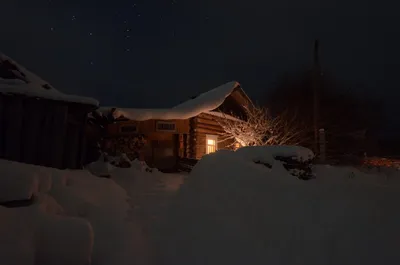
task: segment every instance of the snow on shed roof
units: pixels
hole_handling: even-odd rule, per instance
[[[154,119],[164,120],[183,119],[188,119],[196,116],[200,114],[209,112],[218,108],[235,89],[241,89],[239,83],[235,81],[232,81],[204,93],[194,98],[184,102],[172,108],[166,109],[143,109],[121,108],[116,108],[113,114],[115,118],[124,117],[128,119],[139,121]],[[102,112],[107,112],[114,108],[109,107],[105,107],[100,110]]]
[[[97,106],[99,104],[97,100],[85,97],[65,94],[57,90],[48,83],[26,69],[4,54],[0,53],[0,93],[25,95],[29,97],[35,97],[53,100],[71,102],[93,105]]]

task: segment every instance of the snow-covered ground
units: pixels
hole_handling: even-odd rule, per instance
[[[151,264],[152,257],[150,243],[146,234],[143,215],[140,215],[137,198],[144,197],[145,193],[155,189],[156,185],[143,185],[144,182],[159,178],[162,174],[158,172],[152,173],[141,171],[136,168],[124,169],[110,167],[112,179],[100,178],[93,175],[85,170],[77,170],[73,171],[53,169],[0,160],[0,203],[22,200],[28,200],[33,194],[35,202],[31,206],[15,208],[7,208],[0,206],[0,264],[10,265],[14,264],[57,265],[102,264],[106,265],[131,264]],[[165,186],[166,191],[172,187]]]
[[[399,246],[400,242],[400,213],[397,208],[400,197],[399,172],[368,174],[353,168],[339,168],[328,166],[315,166],[317,178],[313,180],[303,181],[288,174],[278,162],[270,169],[261,164],[255,164],[251,154],[245,156],[229,151],[222,151],[205,157],[198,163],[181,188],[168,213],[166,220],[156,233],[160,251],[158,261],[162,264],[241,264],[280,264],[284,265],[297,264],[309,265],[314,264],[400,264]],[[256,156],[261,155],[258,149]]]
[[[400,171],[374,172],[348,167],[315,166],[316,179],[305,181],[298,179],[287,172],[279,161],[272,161],[271,153],[263,148],[248,148],[238,152],[222,151],[206,156],[197,164],[189,175],[173,174],[164,174],[157,171],[149,172],[139,162],[129,169],[95,166],[101,176],[106,168],[111,175],[111,179],[97,177],[84,170],[57,170],[0,160],[0,202],[29,199],[33,194],[35,198],[32,206],[13,208],[0,207],[0,264],[30,264],[34,265],[73,264],[105,264],[109,265],[130,264],[195,264],[354,264],[398,264],[400,260],[399,244],[400,236],[400,214],[396,208],[400,197]],[[311,154],[300,147],[291,155],[308,158]],[[276,150],[286,155],[294,150],[285,148]],[[271,168],[254,160],[272,163]]]

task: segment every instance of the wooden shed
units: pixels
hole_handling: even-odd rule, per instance
[[[141,159],[145,160],[149,165],[163,170],[173,169],[177,166],[177,162],[182,158],[199,159],[204,155],[214,152],[220,149],[232,148],[233,142],[221,141],[220,137],[224,132],[218,121],[220,119],[239,117],[245,119],[245,114],[244,107],[252,104],[250,99],[242,89],[239,83],[235,82],[231,82],[201,94],[170,109],[130,109],[116,108],[113,114],[116,119],[116,121],[108,126],[108,136],[111,143],[110,148],[111,153],[125,152],[122,147],[117,145],[118,139],[124,138],[128,140],[123,145],[124,147],[128,146],[129,138],[139,134],[144,136],[146,143],[141,154]],[[111,108],[101,108],[106,114]]]
[[[67,168],[74,169],[81,168],[84,156],[86,119],[89,112],[97,108],[98,102],[94,99],[64,94],[54,88],[46,82],[27,70],[5,55],[0,54],[0,158],[26,163],[63,169]]]

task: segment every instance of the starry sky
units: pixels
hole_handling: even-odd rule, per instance
[[[400,18],[396,1],[328,0],[287,0],[271,1],[249,0],[143,0],[139,1],[105,0],[15,0],[1,2],[0,31],[0,50],[37,74],[63,92],[94,97],[100,100],[101,104],[129,107],[168,107],[199,93],[231,80],[238,80],[250,96],[256,101],[261,101],[267,91],[273,87],[278,76],[286,72],[309,68],[312,62],[313,39],[319,38],[321,42],[321,61],[323,69],[340,80],[353,84],[358,93],[381,97],[392,111],[397,111],[397,99],[400,95],[398,76],[400,68]]]

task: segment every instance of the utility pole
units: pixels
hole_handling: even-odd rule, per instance
[[[314,138],[314,151],[317,156],[319,153],[319,146],[318,142],[319,130],[319,100],[320,82],[321,72],[319,60],[319,42],[317,38],[314,43],[314,51],[313,55],[314,59],[313,64],[313,116]]]

